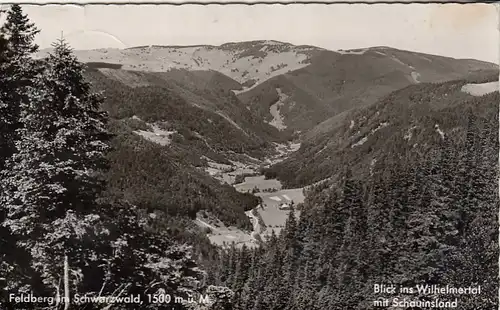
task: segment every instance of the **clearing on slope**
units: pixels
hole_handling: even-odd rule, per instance
[[[254,86],[272,77],[307,66],[311,55],[323,49],[310,46],[297,46],[287,43],[275,41],[261,41],[229,43],[218,46],[203,45],[193,46],[146,46],[123,49],[110,49],[76,50],[75,54],[81,62],[103,62],[116,64],[127,70],[165,72],[174,69],[201,70],[214,70],[224,74],[244,85],[245,89],[239,87],[234,89],[238,91],[249,90]],[[52,49],[46,49],[38,53],[37,57],[45,57]]]
[[[264,119],[269,120],[276,119],[273,114],[276,102],[280,101],[280,95],[276,93],[277,88],[288,97],[286,102],[279,107],[280,120],[290,133],[305,133],[324,121],[343,112],[351,109],[370,105],[394,91],[414,84],[425,83],[437,83],[465,78],[473,74],[479,74],[483,71],[498,72],[498,66],[494,64],[475,60],[459,59],[388,48],[375,47],[357,50],[335,52],[331,51],[319,51],[310,58],[308,66],[271,78],[243,93],[238,94],[238,98],[251,110]]]
[[[498,102],[498,91],[494,91],[481,96],[472,96],[462,90],[471,81],[461,80],[442,83],[424,83],[416,84],[394,92],[372,105],[343,113],[342,117],[336,117],[304,137],[301,148],[284,161],[276,164],[265,171],[265,175],[270,178],[277,178],[283,183],[285,188],[304,186],[338,174],[342,167],[351,166],[354,173],[362,177],[368,175],[372,160],[376,158],[379,164],[381,159],[388,160],[393,156],[408,156],[408,160],[420,154],[424,154],[436,144],[442,143],[446,138],[456,139],[463,133],[467,120],[467,110],[471,108],[481,114],[496,113],[494,102]],[[498,85],[498,82],[489,80],[488,85]],[[492,76],[488,78],[499,79]]]
[[[493,82],[482,83],[476,84],[472,83],[464,85],[462,88],[462,91],[474,96],[481,96],[497,91],[498,93],[499,89],[499,84],[498,80]]]

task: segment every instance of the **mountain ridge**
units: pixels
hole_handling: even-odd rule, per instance
[[[492,112],[492,103],[498,100],[499,91],[490,91],[480,95],[468,93],[466,86],[476,82],[490,84],[494,82],[498,85],[498,74],[475,79],[451,81],[440,83],[426,83],[411,85],[393,92],[377,101],[372,105],[347,111],[323,122],[303,136],[302,147],[289,158],[269,168],[266,173],[267,177],[280,179],[287,188],[308,185],[339,174],[343,165],[350,166],[359,177],[367,176],[372,160],[391,157],[399,152],[387,153],[387,150],[404,150],[408,148],[414,152],[427,153],[431,145],[445,135],[453,137],[466,126],[459,111],[463,111],[468,107],[480,107],[486,111]]]
[[[235,89],[246,87],[241,78],[247,78],[234,71],[239,80],[207,65],[204,70],[172,66],[169,70],[152,71],[141,68],[130,69],[123,65],[127,58],[117,65],[95,57],[88,64],[91,81],[107,94],[106,108],[120,128],[123,144],[118,146],[119,152],[132,152],[126,144],[136,145],[135,156],[146,157],[144,150],[150,148],[176,165],[164,167],[153,159],[137,161],[122,153],[116,154],[129,162],[129,174],[137,174],[139,169],[145,169],[159,180],[150,179],[142,185],[131,180],[125,187],[125,195],[147,192],[161,200],[161,204],[142,198],[134,202],[155,209],[172,208],[166,198],[170,194],[180,203],[185,203],[184,197],[168,192],[163,194],[159,184],[167,185],[156,171],[166,171],[171,178],[180,180],[189,196],[198,190],[204,192],[206,203],[197,200],[188,202],[186,211],[191,220],[199,210],[210,210],[226,224],[246,228],[250,226],[244,213],[257,201],[248,196],[243,196],[223,184],[235,184],[238,176],[256,176],[270,156],[292,138],[307,138],[304,148],[311,148],[311,141],[319,141],[318,148],[325,147],[324,140],[306,135],[328,119],[348,115],[353,108],[365,109],[387,95],[408,86],[463,78],[475,72],[479,73],[497,68],[492,64],[460,62],[446,57],[419,54],[388,48],[375,50],[356,49],[338,52],[323,50],[315,50],[299,68],[275,75],[256,84],[246,84],[247,91],[238,93]],[[268,174],[285,165],[284,174],[294,170],[297,185],[304,186],[321,180],[308,178],[303,172],[311,162],[297,161],[296,154],[292,158],[265,170]],[[264,57],[260,53],[265,46],[258,42],[246,42],[247,49],[236,43],[224,45],[242,57],[237,62],[257,63]],[[148,52],[164,48],[138,48],[133,53],[136,60],[147,62]],[[272,43],[270,47],[277,46],[277,52],[270,52],[277,57],[283,54],[290,55],[290,45]],[[243,206],[236,209],[231,208],[231,200],[242,202]],[[421,72],[421,81],[416,81],[411,73],[417,70]],[[281,174],[279,178],[289,185],[291,176]],[[118,189],[123,187],[116,176],[112,176]],[[137,144],[141,139],[147,141],[147,145]],[[208,179],[220,180],[220,186]],[[214,197],[223,193],[221,198]]]
[[[217,45],[211,44],[194,44],[178,45],[174,44],[168,45],[153,44],[147,45],[140,45],[123,48],[105,48],[83,49],[77,49],[76,52],[81,51],[92,51],[115,50],[128,50],[148,48],[180,48],[203,47],[217,48],[220,47],[227,47],[233,45],[238,45],[252,43],[257,44],[274,43],[292,46],[299,48],[312,48],[320,50],[335,52],[349,51],[372,50],[380,50],[389,49],[409,52],[427,55],[431,55],[458,60],[472,60],[495,65],[499,65],[494,62],[467,57],[463,58],[454,57],[426,52],[388,46],[383,45],[381,46],[377,45],[364,47],[341,49],[331,49],[309,44],[295,44],[288,42],[276,40],[265,40],[261,39],[259,40],[237,41],[228,42]],[[49,48],[40,49],[39,54],[44,54],[54,49],[49,47]]]

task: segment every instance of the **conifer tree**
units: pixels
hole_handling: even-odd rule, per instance
[[[0,31],[0,94],[1,98],[0,103],[0,171],[3,170],[5,162],[11,155],[14,149],[14,139],[15,129],[13,124],[17,122],[17,115],[13,105],[8,101],[6,96],[9,91],[7,87],[8,85],[8,74],[6,68],[8,57],[7,45],[8,43],[7,39],[4,33]]]
[[[239,251],[239,254],[237,260],[233,287],[233,289],[237,297],[241,296],[242,291],[246,281],[247,281],[251,260],[250,262],[250,257],[248,249],[245,243]]]
[[[210,298],[210,302],[206,310],[232,310],[233,308],[231,301],[233,300],[234,292],[227,287],[215,286],[212,285],[207,288],[206,293]]]
[[[26,91],[38,69],[32,55],[38,50],[38,46],[34,42],[35,36],[39,31],[23,12],[19,4],[13,4],[7,12],[7,18],[5,23],[0,29],[0,172],[4,167],[4,162],[14,153],[15,149],[14,143],[17,139],[16,131],[20,126],[19,119],[20,107],[21,101],[25,100],[27,95]]]
[[[16,152],[7,162],[4,182],[5,194],[2,199],[7,212],[4,224],[19,239],[18,246],[31,253],[31,266],[42,279],[46,286],[55,286],[62,272],[60,264],[65,256],[70,256],[70,265],[78,255],[82,259],[79,245],[86,233],[96,225],[99,218],[97,204],[98,197],[103,189],[103,183],[99,177],[101,169],[105,168],[104,163],[109,135],[105,129],[106,115],[99,110],[102,101],[99,96],[90,91],[90,85],[83,79],[83,66],[77,61],[63,40],[55,44],[55,49],[45,62],[44,71],[37,74],[31,85],[27,87],[26,100],[22,102],[20,117],[22,127],[18,128],[19,139],[16,143]],[[30,51],[20,37],[15,44]]]
[[[21,127],[20,120],[21,102],[26,100],[27,94],[37,67],[31,57],[33,53],[37,51],[38,47],[34,42],[34,36],[39,32],[23,12],[19,5],[13,4],[7,12],[6,22],[0,29],[0,202],[5,195],[5,188],[4,183],[6,162],[16,151],[15,143],[19,139],[17,129]],[[5,288],[11,285],[18,286],[29,273],[27,266],[21,267],[21,262],[18,258],[24,254],[15,247],[15,238],[7,227],[1,226],[0,231],[1,238],[0,245],[0,287],[3,283],[2,279],[9,279],[9,284],[5,283]],[[4,222],[8,212],[2,203],[0,206],[0,223]]]
[[[291,299],[293,287],[295,283],[296,270],[298,257],[300,252],[297,234],[297,222],[294,207],[292,206],[290,210],[283,230],[281,233],[281,243],[280,249],[284,254],[283,256],[282,273],[283,274],[281,283],[278,288],[276,304],[277,304],[277,309],[284,309]]]
[[[255,293],[259,291],[263,288],[263,282],[264,262],[262,256],[264,252],[264,248],[260,246],[256,249],[252,250],[251,258],[251,265],[249,269],[248,280],[247,280],[243,289],[242,296],[241,300],[238,306],[242,309],[251,309],[256,302]]]
[[[17,151],[7,163],[5,183],[6,193],[2,199],[7,212],[4,224],[17,239],[18,252],[23,254],[16,257],[17,268],[9,270],[8,276],[29,272],[24,278],[10,280],[9,291],[32,291],[37,295],[47,296],[61,294],[62,289],[60,281],[63,277],[70,286],[71,293],[108,296],[118,292],[131,292],[142,295],[164,293],[185,298],[200,291],[204,274],[196,265],[189,248],[172,243],[164,236],[152,234],[134,213],[131,206],[111,201],[104,202],[99,199],[104,187],[102,173],[107,168],[105,155],[109,149],[108,142],[110,135],[106,129],[106,114],[100,111],[101,97],[90,91],[90,85],[83,79],[84,67],[77,60],[65,42],[61,40],[54,47],[54,52],[44,62],[44,71],[36,76],[28,91],[27,101],[23,103],[20,115],[23,127],[18,129],[20,140],[16,143]],[[144,309],[164,309],[164,305],[150,304]],[[68,261],[69,276],[65,277],[64,268]],[[174,309],[186,309],[186,305],[180,304]],[[127,309],[134,309],[134,305],[130,305]]]

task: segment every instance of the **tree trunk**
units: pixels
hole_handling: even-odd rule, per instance
[[[67,255],[65,255],[64,260],[64,301],[65,303],[64,310],[68,310],[70,305],[70,301],[69,280],[69,270],[68,259]]]

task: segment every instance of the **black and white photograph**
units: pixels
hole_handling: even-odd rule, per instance
[[[0,20],[0,289],[0,310],[28,310],[314,310],[427,309],[496,310],[499,304],[499,11],[495,4],[407,4],[355,4],[61,5],[1,5]]]

